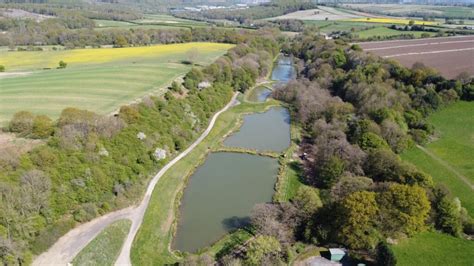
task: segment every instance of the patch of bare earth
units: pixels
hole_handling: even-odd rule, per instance
[[[389,41],[358,43],[365,51],[373,53],[382,57],[396,60],[407,67],[411,67],[414,63],[419,62],[438,70],[441,74],[447,78],[454,78],[464,71],[474,76],[474,36],[457,36],[453,37],[433,38],[411,40]]]
[[[42,144],[44,142],[41,140],[37,140],[21,138],[17,137],[13,134],[0,132],[0,163],[5,163],[9,165],[14,165],[18,164],[20,156],[25,153],[31,150],[35,147]]]

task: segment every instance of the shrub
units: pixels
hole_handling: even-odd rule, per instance
[[[39,115],[34,118],[33,123],[32,134],[34,138],[45,138],[50,137],[54,130],[53,126],[53,122],[48,116],[44,115]]]
[[[67,63],[61,60],[59,63],[59,67],[57,68],[61,69],[65,69],[67,67]]]
[[[35,116],[30,112],[26,111],[21,111],[16,113],[15,113],[12,119],[9,124],[9,129],[11,132],[23,134],[30,134],[33,128]]]
[[[1,65],[0,66],[0,72],[5,72],[5,66]]]

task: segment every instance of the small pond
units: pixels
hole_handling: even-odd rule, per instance
[[[211,153],[205,163],[191,176],[183,196],[177,234],[173,244],[175,249],[183,251],[194,252],[213,243],[230,231],[243,226],[249,222],[249,215],[254,205],[258,203],[270,202],[274,191],[274,185],[279,167],[276,159],[267,157],[245,154],[244,153]]]
[[[290,141],[290,116],[288,110],[282,107],[274,107],[263,113],[260,113],[245,115],[243,119],[243,123],[239,131],[231,135],[224,141],[224,145],[231,147],[235,147],[251,149],[255,149],[259,151],[272,151],[281,152],[288,148]]]

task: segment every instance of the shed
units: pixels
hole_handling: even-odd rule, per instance
[[[330,248],[329,250],[330,256],[330,260],[333,261],[339,262],[345,255],[346,254],[344,250],[337,248]]]

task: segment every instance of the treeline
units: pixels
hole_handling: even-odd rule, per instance
[[[0,262],[6,265],[22,265],[30,263],[33,255],[44,251],[61,236],[77,224],[90,220],[109,211],[125,207],[141,197],[143,189],[150,177],[171,158],[184,149],[207,127],[209,119],[230,100],[234,89],[244,90],[254,84],[256,79],[267,74],[279,49],[274,37],[276,32],[260,31],[241,36],[238,45],[209,66],[200,68],[194,67],[186,76],[183,84],[174,83],[170,91],[162,97],[145,97],[141,103],[121,107],[117,116],[103,116],[88,111],[71,108],[65,108],[56,122],[43,115],[35,115],[28,112],[18,112],[11,120],[8,129],[20,136],[44,139],[45,143],[24,154],[14,151],[0,158]],[[209,84],[205,89],[198,85],[202,82]]]
[[[106,29],[98,31],[91,28],[85,29],[67,29],[63,24],[59,23],[54,19],[45,20],[39,23],[30,20],[18,21],[6,21],[0,19],[0,29],[7,27],[9,30],[4,34],[0,34],[0,46],[8,46],[11,48],[21,45],[61,45],[67,48],[96,47],[104,45],[113,45],[118,47],[133,46],[140,46],[154,44],[158,44],[181,43],[193,41],[209,41],[231,43],[238,43],[246,39],[245,34],[250,32],[247,30],[233,30],[222,28],[212,28],[198,27],[190,29],[186,28],[174,29]],[[5,23],[13,23],[14,27],[5,26]]]
[[[177,12],[175,15],[179,17],[197,20],[222,20],[222,19],[239,22],[241,24],[250,24],[255,20],[266,18],[274,17],[297,11],[316,8],[316,5],[310,1],[300,0],[293,0],[289,1],[285,0],[280,0],[278,1],[273,1],[256,6],[252,6],[245,9],[217,9],[198,12],[191,11],[181,12]]]
[[[38,2],[28,3],[14,3],[0,4],[0,8],[15,9],[19,9],[39,14],[60,17],[66,20],[70,16],[79,16],[85,18],[92,19],[115,20],[125,21],[134,20],[142,18],[142,13],[134,8],[130,7],[125,7],[112,4],[108,4],[104,3],[100,4],[91,4],[83,2],[69,1],[68,2],[46,3],[39,4]]]
[[[301,179],[304,183],[290,202],[260,204],[255,207],[251,216],[251,227],[254,237],[236,247],[226,248],[217,258],[222,265],[233,265],[237,261],[252,265],[276,265],[289,262],[298,250],[302,250],[301,243],[330,247],[345,247],[349,249],[351,257],[357,261],[380,265],[395,265],[396,260],[387,243],[433,228],[458,237],[474,234],[474,222],[460,202],[445,188],[434,184],[432,178],[409,163],[401,160],[397,154],[417,143],[425,143],[434,128],[424,120],[431,112],[460,99],[473,100],[474,81],[467,77],[456,80],[446,80],[431,69],[418,64],[411,69],[406,68],[394,61],[385,60],[361,51],[359,47],[347,45],[340,41],[325,40],[311,32],[306,32],[283,47],[285,51],[296,58],[300,76],[286,86],[276,90],[273,96],[291,105],[292,118],[302,127],[303,139],[298,153],[302,157]]]

